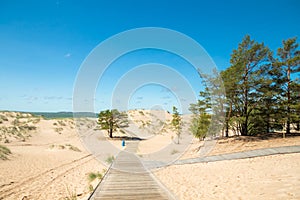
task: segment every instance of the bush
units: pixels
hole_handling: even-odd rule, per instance
[[[103,176],[100,172],[94,173],[95,172],[90,172],[88,175],[88,181],[91,182],[95,180],[97,177],[99,180],[103,178]]]
[[[96,173],[91,172],[91,173],[88,174],[88,181],[90,182],[94,181],[97,177]]]
[[[115,158],[113,157],[115,156],[109,156],[106,160],[106,161],[108,164],[112,164]]]

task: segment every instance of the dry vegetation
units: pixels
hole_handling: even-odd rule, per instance
[[[7,156],[11,154],[10,148],[9,150],[7,147],[6,147],[2,145],[0,145],[0,160],[6,160],[9,158]]]
[[[7,112],[1,112],[0,117],[0,142],[9,143],[16,140],[19,141],[25,141],[35,133],[37,128],[36,125],[40,120],[40,118],[39,117],[35,117],[30,114],[25,113]]]

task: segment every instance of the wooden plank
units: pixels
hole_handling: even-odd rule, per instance
[[[90,199],[97,200],[105,200],[107,199],[112,200],[117,199],[126,200],[147,199],[166,200],[170,199],[174,199],[168,191],[160,186],[159,184],[144,167],[140,160],[135,154],[138,144],[138,142],[131,142],[127,144],[125,151],[120,152],[116,159],[101,183],[96,189]]]

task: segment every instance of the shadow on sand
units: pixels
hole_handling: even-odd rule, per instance
[[[138,137],[124,136],[115,136],[112,138],[106,138],[109,140],[119,140],[134,141],[139,141],[144,140]]]

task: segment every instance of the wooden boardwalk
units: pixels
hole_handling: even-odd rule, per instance
[[[175,199],[170,192],[159,183],[153,176],[150,172],[146,171],[143,165],[137,156],[134,154],[136,150],[138,143],[137,141],[129,142],[126,147],[126,151],[120,152],[113,164],[102,181],[95,190],[89,199],[94,200],[114,200],[112,199],[124,200],[153,199],[160,200]]]

